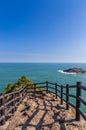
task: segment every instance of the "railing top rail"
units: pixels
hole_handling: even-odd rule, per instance
[[[86,87],[85,86],[81,86],[82,91],[83,90],[86,90]]]
[[[66,88],[66,86],[61,85],[62,88]]]
[[[70,88],[76,88],[76,85],[72,85],[70,86],[68,87]]]
[[[57,84],[58,87],[61,87],[63,85]]]
[[[46,84],[46,82],[41,82],[37,83],[33,83],[33,85],[36,84],[36,85],[39,84]]]
[[[71,85],[70,87],[70,85],[67,87],[72,88],[76,88],[76,85]],[[68,85],[65,86],[61,85],[61,87],[66,88],[67,86]]]
[[[2,99],[4,95],[4,97],[10,96],[14,94],[16,94],[24,90],[27,86],[28,85],[24,85],[24,86],[21,90],[17,91],[15,91],[7,93],[3,93],[0,95],[0,99]]]
[[[5,98],[6,97],[14,94],[16,94],[20,91],[12,91],[14,92],[6,93],[7,94],[4,93]]]
[[[47,82],[50,84],[55,85],[57,83]]]

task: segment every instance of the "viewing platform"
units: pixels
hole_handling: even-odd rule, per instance
[[[85,130],[86,128],[86,115],[82,111],[78,111],[80,103],[82,101],[86,106],[86,101],[82,100],[83,99],[80,97],[81,91],[80,87],[81,88],[83,88],[85,91],[85,87],[82,87],[80,82],[73,86],[65,85],[67,86],[61,86],[56,83],[45,82],[43,83],[39,83],[28,86],[26,84],[21,90],[14,92],[13,92],[6,94],[2,94],[0,97],[0,105],[1,103],[0,112],[1,115],[0,120],[1,124],[0,126],[0,130]],[[70,88],[73,88],[76,87],[76,95],[70,95],[69,92]],[[69,103],[69,96],[76,98],[76,104]],[[81,100],[81,101],[79,99],[77,102],[78,96],[82,99]],[[66,98],[63,97],[63,95],[66,95]],[[50,90],[53,89],[53,91]],[[66,91],[63,90],[65,89]]]

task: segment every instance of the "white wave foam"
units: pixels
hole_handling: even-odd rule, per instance
[[[58,70],[59,73],[68,74],[77,74],[73,72],[71,73],[65,72],[62,70]]]

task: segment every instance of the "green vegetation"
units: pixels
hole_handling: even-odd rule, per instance
[[[12,83],[8,83],[8,84],[4,91],[5,93],[13,91],[12,90]]]
[[[33,87],[33,83],[28,77],[24,76],[23,76],[19,79],[18,80],[18,81],[12,85],[12,83],[8,83],[8,84],[4,91],[6,93],[14,91],[18,91],[19,90],[26,84],[28,84],[29,87],[29,84],[32,88]]]
[[[28,86],[27,87],[31,89],[35,88],[34,87],[34,85],[35,83],[31,81],[28,77],[24,76],[20,77],[22,78],[19,78],[17,82],[13,84],[12,83],[8,83],[7,87],[4,89],[4,93],[8,93],[14,91],[19,91],[19,90],[23,88],[21,87],[25,87],[23,86],[27,84]],[[35,87],[37,87],[35,89],[36,91],[45,90],[44,86],[43,88],[40,88],[40,87],[37,83]]]
[[[14,91],[16,91],[20,90],[23,86],[27,84],[29,86],[27,87],[33,89],[34,87],[34,82],[31,81],[28,77],[24,76],[20,77],[22,78],[19,78],[17,82],[13,84],[12,83],[8,83],[7,87],[4,89],[4,92],[7,93]],[[36,90],[35,88],[36,91],[43,90],[43,88],[40,88],[40,86],[36,84]]]

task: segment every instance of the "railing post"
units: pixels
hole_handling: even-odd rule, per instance
[[[1,116],[3,116],[3,118],[1,122],[1,125],[4,125],[5,123],[5,97],[3,92],[3,98],[1,100],[1,106],[3,106],[3,109],[1,111]]]
[[[61,106],[63,103],[63,86],[61,84]]]
[[[46,81],[46,91],[48,94],[48,81]]]
[[[77,82],[76,89],[76,120],[79,121],[80,121],[80,116],[79,109],[81,104],[79,98],[81,95],[81,82]]]
[[[12,96],[13,102],[12,103],[12,107],[14,107],[12,110],[12,114],[13,113],[15,112],[15,93],[13,93]]]
[[[69,98],[69,85],[67,83],[66,88],[66,110],[69,110],[69,104],[68,106]]]
[[[56,97],[57,99],[57,82],[55,85],[55,89]]]

